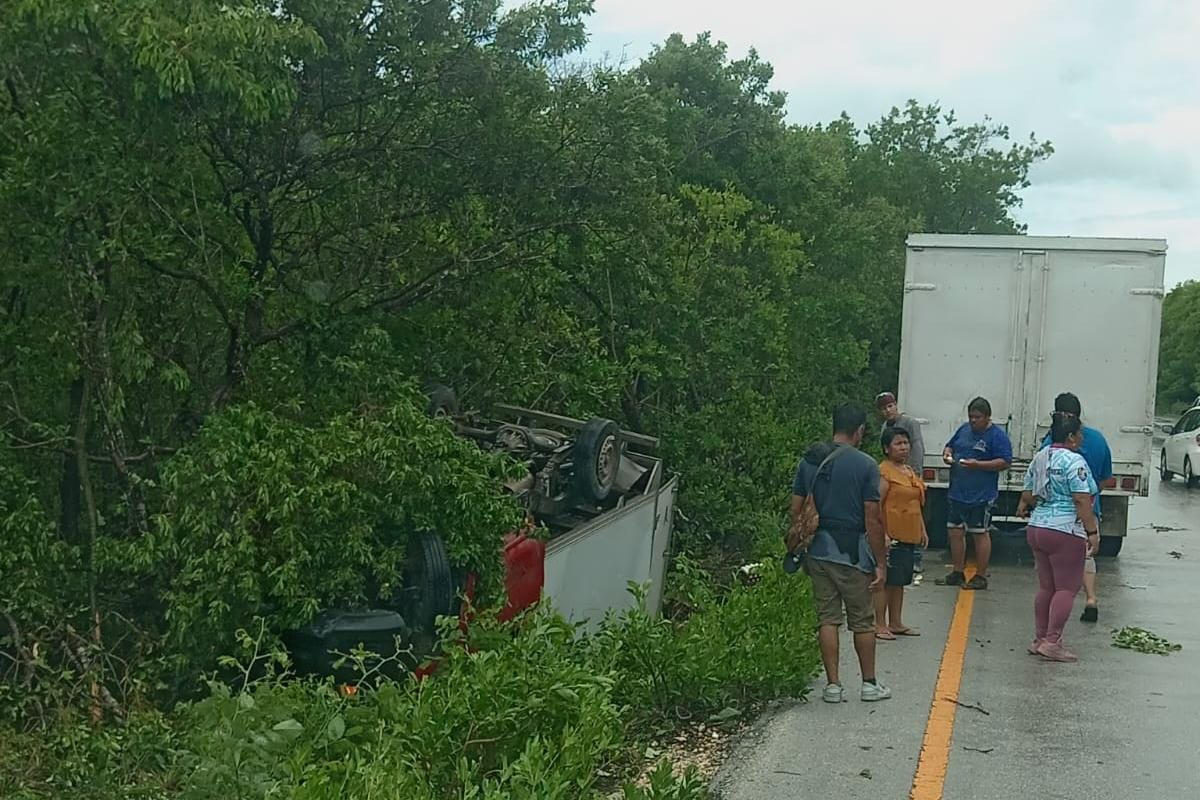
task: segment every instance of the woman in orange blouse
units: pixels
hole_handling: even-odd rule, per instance
[[[902,623],[903,589],[912,582],[916,547],[927,548],[928,540],[923,515],[926,488],[921,478],[907,463],[910,447],[908,435],[902,428],[890,427],[882,432],[881,443],[886,457],[880,465],[880,499],[886,539],[889,543],[885,589],[875,595],[876,638],[893,641],[897,636],[918,636],[918,632]]]

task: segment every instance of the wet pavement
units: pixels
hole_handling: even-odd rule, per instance
[[[1078,664],[1054,664],[1025,653],[1032,634],[1032,603],[1036,583],[1029,552],[1019,537],[999,541],[989,590],[975,596],[942,797],[950,800],[1026,798],[1167,799],[1200,797],[1200,574],[1200,488],[1188,490],[1178,481],[1163,485],[1155,478],[1151,496],[1130,504],[1130,533],[1119,558],[1099,560],[1100,622],[1094,625],[1080,623],[1081,595],[1066,632],[1066,643],[1081,656]],[[926,581],[907,592],[905,622],[922,629],[923,637],[879,643],[879,678],[894,690],[893,700],[868,705],[858,701],[858,671],[847,637],[843,637],[842,668],[849,702],[835,707],[819,701],[819,686],[808,702],[785,707],[768,716],[742,740],[713,784],[719,797],[729,800],[758,800],[795,798],[884,799],[938,796],[911,792],[958,590],[932,585],[945,563],[940,552],[926,556]],[[1146,628],[1184,647],[1167,657],[1112,648],[1112,631],[1127,625]]]

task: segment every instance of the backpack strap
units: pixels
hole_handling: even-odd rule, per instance
[[[848,445],[835,445],[833,450],[822,460],[810,478],[808,483],[807,496],[811,498],[815,507],[815,497],[813,497],[813,491],[817,479],[823,469],[846,450],[850,449]]]

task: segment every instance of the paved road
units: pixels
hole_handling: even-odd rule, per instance
[[[1130,512],[1132,532],[1119,559],[1100,562],[1101,620],[1097,626],[1078,622],[1081,597],[1065,636],[1082,660],[1077,664],[1053,664],[1027,654],[1024,648],[1032,636],[1032,599],[1036,587],[1028,550],[1017,540],[1008,540],[992,569],[992,588],[975,596],[957,700],[984,710],[957,706],[941,796],[947,800],[1061,798],[1173,800],[1200,796],[1200,546],[1200,489],[1187,490],[1179,481],[1163,486],[1156,481],[1150,498],[1134,502]],[[931,579],[941,571],[942,558],[926,557],[927,582],[909,591],[906,621],[924,631],[920,638],[880,643],[880,676],[896,693],[892,700],[870,706],[857,701],[857,669],[847,640],[843,642],[843,671],[851,701],[837,707],[815,701],[784,708],[765,720],[740,743],[713,785],[724,800],[815,798],[888,800],[937,798],[938,792],[912,790],[958,590],[934,586]],[[1126,625],[1142,626],[1183,645],[1183,651],[1164,657],[1111,648],[1111,631]],[[929,773],[929,753],[920,767],[923,775]]]

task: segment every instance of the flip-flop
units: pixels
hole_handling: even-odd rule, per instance
[[[920,632],[910,627],[906,627],[899,630],[892,629],[891,632],[896,636],[905,636],[912,637],[921,635]]]
[[[894,641],[897,637],[890,631],[876,631],[875,635],[877,639],[881,640],[890,641]]]

